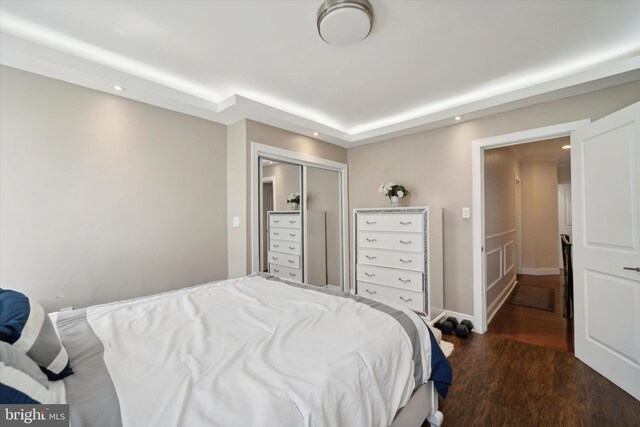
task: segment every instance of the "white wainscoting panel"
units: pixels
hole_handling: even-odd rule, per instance
[[[494,316],[500,308],[506,301],[510,295],[513,289],[517,283],[517,276],[514,276],[511,282],[503,290],[493,302],[487,308],[488,317],[487,318],[487,324],[489,324]]]
[[[504,275],[506,277],[510,270],[515,267],[515,244],[514,240],[510,241],[503,246],[504,260],[503,264],[504,268]]]
[[[502,247],[498,247],[486,253],[486,275],[487,291],[497,284],[501,280],[503,276],[502,259],[503,259],[502,252]]]

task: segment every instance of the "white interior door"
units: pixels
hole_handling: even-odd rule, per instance
[[[571,194],[571,183],[562,183],[558,185],[558,212],[559,234],[563,234],[572,235],[572,217]],[[563,258],[561,240],[558,239],[560,250],[559,266],[563,269]]]
[[[578,358],[636,398],[640,399],[640,161],[640,102],[577,130],[571,135],[572,155],[574,265],[575,353]]]

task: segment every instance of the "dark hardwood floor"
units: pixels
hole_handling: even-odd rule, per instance
[[[518,283],[551,288],[555,290],[555,309],[554,313],[541,310],[508,304],[503,304],[488,326],[488,333],[565,352],[573,353],[574,349],[573,320],[563,317],[563,275],[544,276],[518,275]]]
[[[640,426],[640,402],[579,361],[572,354],[517,341],[494,334],[472,334],[467,340],[445,335],[445,340],[453,342],[456,347],[449,359],[453,368],[453,384],[446,399],[440,399],[440,409],[444,415],[444,427],[492,426],[524,427],[528,426],[573,427],[623,427]],[[427,422],[422,427],[429,427]]]

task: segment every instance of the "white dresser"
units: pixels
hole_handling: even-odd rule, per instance
[[[307,283],[315,285],[326,285],[327,281],[326,266],[326,239],[325,212],[319,211],[307,211],[307,238],[310,243],[307,250],[308,254],[305,261],[305,254],[303,242],[303,231],[300,211],[268,211],[268,217],[269,237],[268,252],[269,273],[292,281],[303,282],[304,278],[303,269],[307,269]]]
[[[354,209],[356,294],[382,302],[404,306],[433,319],[443,312],[443,256],[442,209],[429,207],[412,207],[408,208],[388,208]]]

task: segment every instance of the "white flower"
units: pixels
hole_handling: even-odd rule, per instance
[[[385,191],[385,185],[383,184],[381,184],[378,189],[379,194],[380,193],[384,193]]]
[[[397,196],[401,198],[404,197],[404,192],[401,190],[400,189],[397,193]]]

